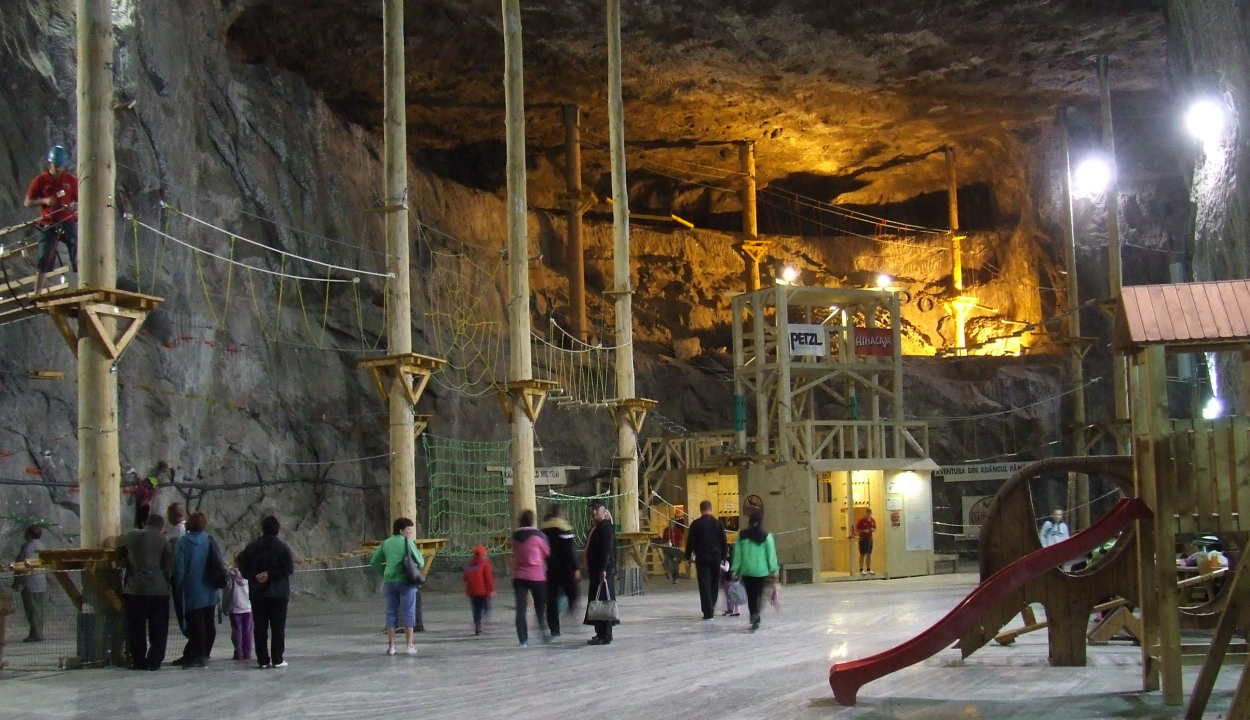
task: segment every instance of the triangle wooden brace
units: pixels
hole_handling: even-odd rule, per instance
[[[556,387],[556,383],[544,380],[525,380],[495,385],[495,390],[508,421],[512,421],[515,403],[519,401],[528,419],[532,422],[536,422],[544,404],[548,393]]]
[[[636,435],[641,433],[648,410],[657,405],[657,401],[644,398],[628,398],[608,406],[611,419],[615,429],[619,430],[621,421],[627,422]]]

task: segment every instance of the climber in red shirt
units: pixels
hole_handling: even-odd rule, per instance
[[[26,207],[39,207],[41,214],[39,222],[41,239],[35,294],[42,292],[46,274],[57,267],[57,247],[59,242],[65,242],[72,270],[77,274],[77,221],[78,179],[67,171],[69,156],[64,147],[57,145],[50,149],[47,156],[48,170],[35,178],[28,189],[24,203]]]

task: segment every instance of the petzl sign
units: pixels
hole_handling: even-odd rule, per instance
[[[894,350],[893,330],[889,328],[855,328],[855,346],[857,355],[872,356],[893,356]]]
[[[827,328],[821,325],[793,324],[789,326],[789,347],[791,356],[811,356],[822,357],[827,354]]]

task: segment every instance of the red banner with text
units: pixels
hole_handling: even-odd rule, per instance
[[[894,356],[894,342],[892,329],[886,328],[855,328],[855,340],[856,354],[866,356]]]

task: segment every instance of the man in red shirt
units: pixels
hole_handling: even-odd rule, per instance
[[[860,555],[860,573],[868,575],[876,575],[871,569],[871,557],[873,546],[873,534],[877,528],[871,509],[866,509],[866,515],[856,522],[855,529],[858,536],[858,547]]]
[[[48,170],[35,178],[28,189],[24,203],[26,207],[39,207],[41,215],[39,222],[41,234],[41,243],[35,289],[36,295],[42,291],[46,274],[57,267],[57,247],[59,242],[65,242],[73,271],[77,274],[77,221],[78,179],[67,171],[69,156],[64,147],[57,145],[50,149],[47,158]]]

